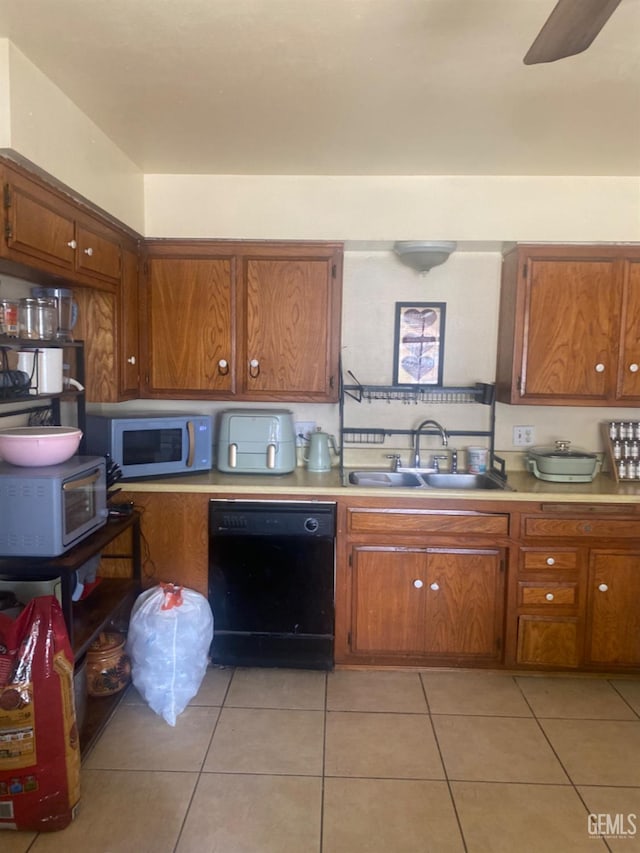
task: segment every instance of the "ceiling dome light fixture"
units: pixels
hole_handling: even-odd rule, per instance
[[[458,243],[451,241],[399,241],[394,243],[394,250],[402,263],[421,273],[426,273],[434,267],[444,263],[456,248]]]

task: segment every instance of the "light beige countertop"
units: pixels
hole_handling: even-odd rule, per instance
[[[523,470],[508,473],[509,490],[457,490],[426,488],[397,488],[344,486],[337,468],[327,473],[313,473],[299,466],[292,474],[278,475],[228,474],[216,470],[170,477],[133,481],[119,481],[123,491],[178,493],[199,493],[238,497],[248,495],[277,500],[279,496],[295,496],[304,499],[326,499],[339,496],[390,498],[395,495],[404,499],[409,498],[435,500],[441,499],[505,501],[509,502],[530,501],[569,501],[579,503],[634,503],[640,501],[640,481],[619,484],[608,474],[598,474],[591,483],[554,483],[540,480]]]

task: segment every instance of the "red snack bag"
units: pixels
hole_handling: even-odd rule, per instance
[[[72,820],[80,795],[80,754],[73,685],[74,660],[61,608],[55,596],[42,596],[33,599],[15,620],[0,613],[0,829],[47,831],[64,829]]]

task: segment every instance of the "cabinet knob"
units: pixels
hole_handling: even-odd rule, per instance
[[[438,583],[436,582],[434,582],[430,584],[430,589],[434,591],[438,591],[440,588]]]
[[[554,594],[552,593],[548,593],[545,595],[545,599],[548,601],[553,601],[554,599]]]
[[[603,373],[605,370],[605,365],[602,363],[597,363],[595,366],[595,371],[598,373]]]
[[[629,366],[629,371],[633,373],[638,372],[640,366],[636,363],[631,363]]]
[[[555,565],[555,559],[552,557],[548,557],[546,560],[547,565],[551,566]]]
[[[136,358],[135,356],[131,356],[127,358],[127,363],[134,365],[136,364]]]
[[[424,582],[420,579],[415,579],[413,582],[413,586],[418,589],[422,588],[424,586]]]
[[[93,255],[94,251],[92,247],[87,247],[89,248],[84,249],[84,253],[89,256],[91,257]]]
[[[606,583],[602,583],[598,585],[598,590],[602,592],[604,592],[608,591],[608,586]]]
[[[257,378],[260,372],[260,362],[256,359],[251,359],[249,363],[249,374],[251,378]]]
[[[71,239],[73,240],[67,242],[67,246],[73,249],[76,249],[77,247],[77,242],[75,239]]]
[[[218,371],[220,375],[227,375],[229,372],[229,362],[225,359],[220,359],[218,363]]]

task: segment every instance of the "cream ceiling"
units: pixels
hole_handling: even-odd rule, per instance
[[[0,31],[73,100],[145,173],[348,175],[640,175],[640,0],[624,0],[591,47],[584,54],[546,65],[524,66],[523,57],[556,0],[0,0]]]

